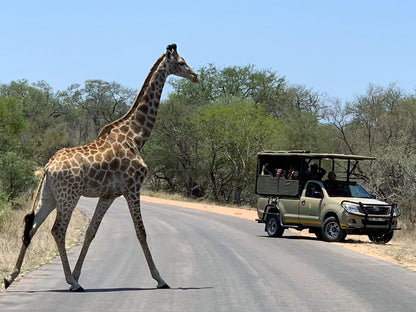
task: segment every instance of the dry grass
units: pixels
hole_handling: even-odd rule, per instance
[[[22,243],[21,237],[22,237],[24,225],[23,219],[27,211],[19,210],[15,210],[7,213],[7,214],[0,232],[0,276],[8,276],[11,272],[13,268]],[[55,211],[48,217],[34,236],[25,256],[21,272],[24,273],[32,270],[40,265],[49,261],[58,253],[56,245],[50,231],[53,225],[55,218]],[[88,218],[79,210],[75,208],[67,233],[66,243],[68,248],[76,244],[81,234],[88,223]]]
[[[348,235],[345,241],[343,242],[332,243],[343,247],[349,249],[377,258],[393,263],[399,264],[411,270],[416,271],[416,242],[414,239],[414,235],[412,232],[396,231],[392,240],[386,244],[375,244],[370,241],[366,235]],[[315,237],[315,235],[310,233],[306,230],[300,231],[292,230],[293,232],[302,234],[302,236]]]

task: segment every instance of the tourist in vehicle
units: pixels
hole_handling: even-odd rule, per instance
[[[336,180],[336,176],[335,172],[332,171],[328,173],[328,177],[327,181],[334,181]]]
[[[326,174],[326,170],[322,168],[316,164],[312,164],[311,167],[311,169],[308,174],[308,180],[322,180],[323,176]]]
[[[295,168],[294,166],[290,166],[289,172],[287,178],[290,180],[299,180],[299,173]]]
[[[285,173],[284,170],[283,170],[280,168],[276,168],[275,171],[275,177],[280,178],[286,179]]]
[[[336,176],[335,172],[332,171],[328,173],[328,177],[325,181],[324,183],[329,196],[336,196],[341,193],[342,190],[338,190],[344,186],[342,184],[338,185],[336,182]]]
[[[272,172],[271,172],[269,163],[265,163],[262,167],[261,175],[272,175]]]

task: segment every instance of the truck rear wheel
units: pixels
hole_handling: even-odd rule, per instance
[[[280,218],[278,214],[271,214],[273,215],[269,215],[266,220],[266,231],[270,237],[280,237],[283,235],[284,229],[285,228],[281,227],[280,220]]]
[[[323,222],[322,227],[322,239],[328,242],[337,242],[342,240],[345,239],[345,233],[342,229],[337,219],[338,218],[331,216],[333,217],[329,217]]]
[[[368,236],[370,240],[374,243],[379,244],[385,244],[389,242],[393,237],[393,231],[389,231],[391,232],[383,233],[379,233],[369,234]]]

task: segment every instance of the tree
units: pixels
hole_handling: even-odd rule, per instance
[[[243,201],[250,201],[254,188],[254,175],[256,163],[256,156],[259,151],[268,147],[275,146],[285,141],[285,134],[281,123],[265,112],[263,108],[258,106],[252,101],[235,97],[221,99],[215,104],[191,117],[199,139],[198,158],[203,165],[199,169],[204,172],[204,176],[209,177],[210,192],[215,200],[227,202],[233,200],[235,204],[239,204]]]
[[[179,191],[190,197],[199,197],[203,196],[224,202],[233,201],[237,203],[244,201],[251,201],[254,188],[254,172],[257,152],[265,148],[271,148],[284,145],[286,141],[282,124],[265,111],[261,106],[256,105],[253,101],[236,97],[224,97],[206,108],[188,115],[186,106],[178,101],[172,101],[160,107],[159,118],[148,145],[144,149],[144,158],[150,169],[149,175],[153,186],[163,181],[165,186],[172,191]]]
[[[142,150],[143,157],[148,165],[149,169],[150,184],[158,189],[162,188],[163,190],[173,192],[180,192],[189,197],[201,197],[201,191],[196,184],[197,179],[196,175],[198,171],[196,167],[195,152],[197,148],[197,140],[194,129],[190,128],[187,119],[190,114],[188,106],[177,97],[173,95],[167,103],[161,103],[159,107],[158,118],[149,140]]]
[[[247,183],[254,183],[254,155],[263,148],[286,149],[300,148],[318,150],[324,145],[326,151],[333,147],[333,127],[319,124],[319,118],[324,107],[320,95],[302,86],[288,86],[285,79],[268,70],[258,70],[251,66],[235,66],[219,69],[211,64],[198,70],[199,84],[192,84],[185,80],[171,81],[175,91],[169,94],[169,99],[160,105],[156,124],[151,137],[143,152],[150,169],[149,181],[152,186],[165,187],[172,191],[181,191],[185,196],[196,197],[206,196],[218,201],[230,201],[239,202],[251,196],[253,188]]]
[[[394,85],[384,88],[379,86],[375,86],[370,84],[367,90],[367,94],[362,96],[358,96],[352,106],[353,119],[352,123],[354,134],[354,139],[361,143],[360,151],[370,155],[374,153],[379,144],[391,139],[396,126],[387,122],[389,118],[396,109],[399,100],[402,96],[401,91]]]
[[[35,183],[34,170],[34,163],[31,159],[31,151],[25,143],[21,136],[28,126],[26,121],[23,116],[23,112],[19,109],[17,100],[9,97],[5,98],[0,97],[0,189],[6,196],[9,201],[14,199],[32,187]]]
[[[50,86],[46,82],[42,81],[30,84],[24,79],[19,81],[13,81],[9,84],[0,86],[0,94],[4,97],[13,97],[17,102],[17,107],[22,113],[24,118],[27,122],[27,127],[21,136],[24,137],[25,143],[32,151],[32,158],[40,165],[44,165],[56,150],[56,148],[71,145],[70,136],[60,136],[59,133],[71,133],[65,120],[65,113],[60,102]],[[53,134],[53,140],[47,138],[51,136],[48,132]],[[55,131],[52,129],[65,129],[62,131]],[[52,146],[49,144],[52,140],[54,144]]]
[[[0,150],[3,152],[10,150],[17,147],[22,148],[20,141],[20,136],[23,131],[27,129],[28,124],[21,111],[18,106],[18,102],[15,98],[7,97],[0,97]]]
[[[338,136],[337,143],[338,143],[334,150],[334,152],[344,153],[349,154],[355,154],[355,142],[353,138],[355,132],[349,131],[350,125],[352,118],[352,110],[349,104],[343,105],[339,99],[332,99],[333,103],[329,107],[324,116],[326,121],[334,127],[336,135]]]
[[[355,101],[348,103],[343,107],[338,100],[327,114],[328,119],[336,128],[339,135],[341,152],[376,156],[376,160],[367,165],[364,161],[357,170],[366,173],[367,185],[371,192],[378,197],[387,201],[398,201],[405,218],[411,226],[416,227],[416,211],[414,191],[416,187],[416,177],[413,173],[416,162],[416,156],[414,152],[416,148],[416,98],[412,96],[405,96],[399,88],[392,84],[387,87],[369,85],[366,94],[357,97]]]
[[[320,123],[317,116],[310,112],[298,110],[294,110],[285,114],[282,119],[285,129],[285,133],[287,133],[288,147],[289,149],[306,150],[324,152],[333,152],[336,145],[336,141],[334,136],[335,130],[332,125]]]
[[[135,93],[133,90],[126,88],[115,82],[108,82],[100,80],[87,80],[82,87],[80,84],[73,84],[64,92],[59,92],[59,97],[66,112],[73,116],[70,120],[72,132],[77,135],[76,145],[84,144],[95,139],[102,127],[123,116],[127,111],[131,102],[133,101]]]
[[[5,153],[0,156],[0,185],[3,192],[7,194],[9,201],[14,199],[28,190],[35,185],[36,179],[34,175],[34,168],[33,161],[25,159],[22,156],[10,151]]]
[[[194,84],[184,80],[172,80],[170,83],[176,91],[170,95],[179,98],[191,107],[201,107],[209,105],[216,102],[219,98],[228,97],[232,97],[247,98],[264,107],[266,111],[271,113],[276,116],[280,116],[283,108],[286,104],[287,92],[287,84],[284,77],[280,77],[275,73],[269,70],[257,70],[253,65],[243,66],[234,66],[226,67],[222,69],[216,68],[212,63],[207,66],[201,67],[198,71],[199,84]]]

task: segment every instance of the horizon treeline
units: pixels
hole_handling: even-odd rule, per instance
[[[256,198],[254,191],[257,152],[264,150],[308,150],[316,152],[342,153],[375,156],[376,160],[361,165],[358,171],[367,189],[383,200],[399,202],[406,219],[410,220],[409,226],[414,228],[416,221],[415,195],[416,177],[416,94],[406,94],[395,84],[380,86],[369,84],[366,92],[345,103],[301,85],[292,84],[271,70],[260,70],[251,65],[219,68],[210,64],[198,69],[199,83],[195,84],[183,79],[168,79],[173,91],[160,103],[156,124],[149,139],[142,151],[142,156],[149,168],[145,186],[151,190],[178,193],[187,197],[205,199],[220,203],[253,204]],[[65,90],[54,91],[46,81],[32,82],[21,80],[0,85],[0,203],[12,202],[35,187],[37,180],[35,173],[60,148],[86,144],[94,140],[103,126],[123,116],[131,105],[137,92],[114,82],[91,80],[71,85]]]

